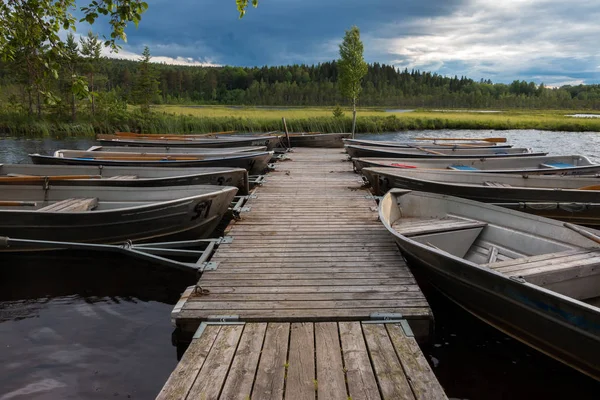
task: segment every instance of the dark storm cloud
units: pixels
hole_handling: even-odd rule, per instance
[[[137,30],[132,27],[128,29],[129,43],[124,46],[125,55],[132,57],[141,52],[144,45],[148,45],[154,55],[163,57],[160,61],[186,63],[193,61],[246,66],[320,62],[338,58],[338,46],[345,30],[355,24],[360,27],[367,61],[389,63],[401,68],[428,70],[442,74],[491,79],[496,82],[509,82],[513,80],[532,80],[549,84],[592,82],[600,80],[600,56],[597,50],[597,39],[600,35],[600,4],[595,0],[579,0],[572,4],[557,0],[409,0],[261,0],[258,9],[250,9],[243,19],[239,20],[234,0],[149,0],[150,7]]]

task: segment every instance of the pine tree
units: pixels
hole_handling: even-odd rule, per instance
[[[71,117],[73,121],[76,119],[76,101],[75,84],[77,76],[77,67],[79,60],[79,49],[73,34],[69,32],[65,43],[65,47],[66,65],[68,70],[69,76],[69,84],[71,104]]]
[[[140,105],[140,110],[144,113],[150,112],[150,105],[155,97],[155,96],[160,95],[159,82],[153,67],[150,62],[151,56],[149,48],[146,46],[143,52],[138,69],[133,93],[133,97],[136,103]]]
[[[89,77],[91,96],[91,110],[92,114],[95,114],[95,97],[96,93],[94,91],[94,74],[101,57],[101,53],[102,43],[99,41],[98,36],[89,31],[86,38],[80,38],[81,48],[81,54],[87,61],[87,68]]]

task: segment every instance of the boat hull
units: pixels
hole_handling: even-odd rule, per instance
[[[117,166],[144,167],[200,167],[204,168],[209,167],[219,167],[242,168],[246,169],[249,173],[255,175],[262,174],[267,167],[273,154],[272,152],[263,152],[261,153],[252,153],[220,158],[219,157],[196,160],[183,161],[171,160],[167,161],[141,160],[101,160],[85,158],[68,158],[47,156],[36,154],[30,154],[33,164],[52,165],[74,165]]]
[[[193,147],[220,148],[235,147],[258,146],[265,146],[269,151],[279,146],[280,140],[280,136],[266,137],[249,137],[206,139],[177,140],[161,139],[134,139],[113,137],[113,135],[98,135],[96,140],[104,146],[119,146],[142,147]]]
[[[180,240],[205,238],[212,234],[227,210],[238,189],[231,187],[223,187],[204,194],[167,201],[160,201],[138,206],[126,206],[119,208],[85,212],[57,212],[0,210],[0,236],[22,239],[112,244],[113,243]],[[0,251],[23,251],[19,248],[10,247]],[[29,246],[26,250],[33,250]]]
[[[292,134],[289,136],[290,142],[292,147],[302,147],[325,148],[340,148],[344,147],[343,139],[350,138],[352,133],[331,133],[329,134],[316,134],[296,135]],[[287,145],[287,140],[284,135],[281,140],[285,144]]]
[[[541,288],[516,277],[509,277],[487,268],[466,261],[450,254],[401,235],[391,227],[390,220],[392,214],[401,215],[394,191],[390,191],[380,203],[379,215],[381,220],[393,236],[401,252],[408,262],[409,267],[417,273],[424,276],[436,287],[451,299],[473,314],[511,336],[568,365],[600,381],[600,318],[598,309],[552,291]],[[514,213],[507,209],[506,214]]]
[[[37,176],[41,178],[48,177],[73,176],[71,175],[83,176],[88,175],[90,179],[60,179],[52,180],[51,184],[55,186],[102,186],[125,187],[150,187],[203,185],[224,186],[233,186],[238,188],[238,194],[245,195],[249,193],[249,184],[248,173],[245,169],[237,168],[188,168],[184,170],[177,168],[114,167],[92,166],[82,166],[19,164],[2,164],[0,168],[0,184],[21,185],[33,184],[28,180],[4,182],[1,175],[14,175]],[[93,176],[98,176],[99,178],[91,178]],[[137,178],[125,178],[133,176]],[[43,179],[39,183],[44,184]]]
[[[442,149],[435,149],[437,150],[409,148],[404,149],[398,148],[380,148],[368,146],[350,145],[345,146],[346,151],[351,158],[369,157],[388,158],[421,158],[428,159],[432,158],[441,159],[461,159],[500,158],[543,156],[547,154],[543,152],[535,152],[517,151],[522,149],[505,148],[497,149]]]
[[[421,168],[448,171],[451,164],[456,163],[466,166],[471,166],[475,167],[467,171],[471,173],[518,174],[525,176],[530,175],[588,175],[600,173],[600,164],[594,164],[585,156],[559,156],[553,157],[548,156],[544,157],[491,158],[465,159],[450,160],[444,159],[412,159],[406,158],[398,159],[376,158],[356,158],[352,160],[355,172],[360,172],[365,167],[380,167],[404,169],[417,169]],[[552,160],[568,160],[573,166],[557,168],[542,167],[541,164]]]

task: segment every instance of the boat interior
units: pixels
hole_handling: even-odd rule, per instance
[[[109,210],[141,206],[156,203],[155,201],[102,201],[95,197],[74,197],[61,200],[51,201],[26,201],[22,200],[6,201],[0,201],[0,211],[26,211],[49,212],[57,213],[78,212],[85,212]]]
[[[398,206],[389,205],[389,224],[398,233],[420,243],[451,254],[508,276],[523,279],[530,283],[598,307],[600,303],[600,246],[592,240],[555,222],[536,223],[521,216],[515,217],[504,212],[482,207],[468,207],[464,203],[456,205],[427,197],[407,196],[398,196]]]

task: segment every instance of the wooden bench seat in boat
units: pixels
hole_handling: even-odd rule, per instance
[[[455,231],[460,230],[485,227],[487,223],[479,221],[453,217],[451,216],[447,216],[442,218],[400,218],[391,226],[400,234],[408,237],[412,236]]]
[[[487,181],[486,181],[482,184],[485,186],[492,187],[513,187],[509,184],[499,182]]]
[[[600,248],[592,248],[590,249],[578,249],[520,258],[480,265],[489,268],[508,276],[518,276],[523,278],[528,282],[563,294],[581,300],[600,296]]]
[[[125,180],[134,179],[138,179],[138,176],[136,175],[118,175],[114,176],[106,178],[104,179],[111,180]]]
[[[98,206],[98,198],[71,198],[62,200],[41,208],[36,211],[51,212],[73,212],[90,211],[94,209]]]

